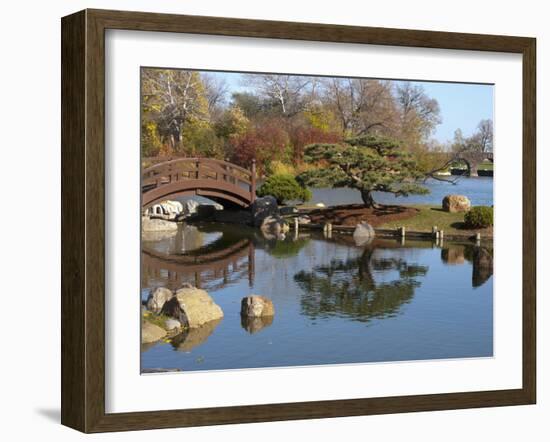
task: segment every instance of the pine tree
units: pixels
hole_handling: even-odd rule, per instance
[[[391,193],[397,196],[407,196],[411,194],[424,194],[429,193],[428,189],[418,184],[418,180],[425,177],[416,162],[409,153],[399,150],[400,145],[395,140],[370,135],[347,140],[340,144],[312,144],[305,148],[304,160],[308,163],[318,165],[315,169],[300,174],[297,179],[305,185],[312,187],[347,187],[359,190],[363,201],[367,208],[371,208],[376,206],[373,196],[374,191]]]

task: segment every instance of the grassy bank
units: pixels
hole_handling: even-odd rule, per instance
[[[365,221],[377,228],[386,229],[396,229],[404,226],[407,230],[419,232],[431,232],[433,226],[437,226],[438,230],[444,230],[447,234],[468,235],[473,235],[479,231],[484,237],[492,237],[493,232],[492,228],[467,230],[464,225],[464,213],[451,213],[443,211],[441,206],[423,205],[383,205],[376,208],[369,209],[359,204],[350,204],[323,208],[309,209],[302,206],[300,209],[309,216],[313,224],[321,224],[330,223],[334,225],[353,227],[359,223]]]
[[[464,213],[451,213],[443,211],[441,207],[425,205],[413,205],[419,211],[411,217],[397,221],[391,221],[385,222],[379,225],[380,228],[397,228],[402,226],[408,229],[416,231],[431,231],[432,226],[437,226],[439,230],[443,230],[447,233],[459,234],[480,232],[485,236],[492,236],[492,228],[468,230],[464,226]]]

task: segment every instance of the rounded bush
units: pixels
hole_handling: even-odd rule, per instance
[[[282,204],[286,201],[296,200],[307,201],[311,199],[312,195],[310,190],[301,186],[296,180],[294,176],[286,174],[271,175],[257,191],[257,195],[260,197],[270,195],[276,198],[278,204]]]
[[[484,228],[488,227],[493,226],[493,208],[486,206],[475,206],[468,212],[464,216],[464,220],[466,228]]]

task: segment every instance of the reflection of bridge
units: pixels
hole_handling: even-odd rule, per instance
[[[467,151],[456,153],[456,160],[461,160],[466,164],[468,171],[468,176],[478,176],[478,170],[479,164],[486,160],[493,162],[494,160],[494,156],[493,152]]]
[[[255,162],[249,170],[228,162],[220,160],[203,158],[179,158],[154,165],[142,171],[142,207],[146,208],[156,202],[175,196],[198,195],[206,197],[219,202],[223,205],[235,205],[243,207],[249,206],[255,200],[256,184]]]
[[[249,286],[253,285],[255,271],[254,246],[250,240],[243,239],[221,250],[205,251],[201,254],[167,255],[147,249],[142,249],[142,286],[149,286],[148,280],[152,278],[160,278],[167,282],[170,289],[177,289],[185,282],[189,282],[199,288],[204,287],[206,282],[220,280],[220,287],[234,280],[238,280],[246,273],[248,274]],[[209,287],[210,289],[219,287]]]

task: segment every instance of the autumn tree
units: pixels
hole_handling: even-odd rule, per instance
[[[288,134],[280,125],[273,121],[266,121],[261,124],[251,127],[245,132],[237,135],[229,139],[231,161],[243,167],[249,167],[252,160],[256,161],[258,172],[263,173],[268,169],[271,162],[275,161],[288,162],[290,157],[288,148],[289,144]]]
[[[429,97],[421,85],[405,82],[397,85],[395,93],[398,107],[400,124],[399,131],[399,139],[410,147],[417,147],[428,140],[436,125],[441,124],[440,109],[437,100]]]
[[[240,108],[244,114],[248,119],[254,119],[265,114],[267,109],[262,99],[257,95],[250,92],[237,92],[232,94],[232,106]]]
[[[397,196],[407,196],[411,194],[427,194],[428,190],[416,182],[425,176],[409,153],[399,149],[400,144],[391,139],[370,135],[350,139],[340,144],[314,144],[306,147],[304,157],[306,162],[315,164],[320,167],[301,173],[298,178],[303,184],[312,187],[347,187],[359,190],[365,206],[369,208],[375,207],[373,192],[384,192],[393,194]]]
[[[217,135],[223,138],[228,139],[233,136],[242,135],[249,129],[250,122],[240,107],[236,105],[234,105],[229,108],[225,109],[215,125]]]
[[[166,69],[142,69],[142,127],[153,121],[162,140],[170,143],[171,147],[176,150],[180,149],[185,125],[198,125],[209,121],[208,102],[204,86],[199,73],[194,71]]]

